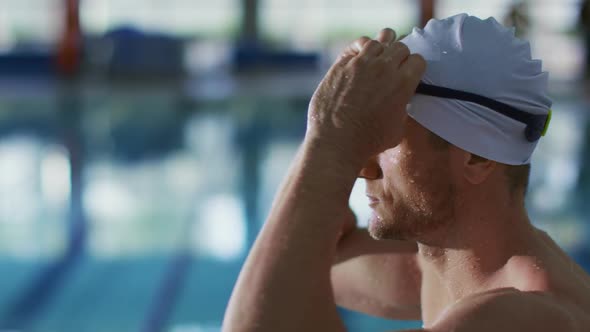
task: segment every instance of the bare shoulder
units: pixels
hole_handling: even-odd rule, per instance
[[[590,321],[588,313],[545,292],[524,292],[511,288],[504,288],[474,295],[464,299],[454,305],[434,324],[426,330],[430,332],[467,331],[503,331],[507,332],[528,331],[553,331],[576,332],[587,331]]]

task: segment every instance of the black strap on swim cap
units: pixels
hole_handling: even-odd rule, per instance
[[[416,93],[431,96],[450,99],[454,99],[471,102],[481,105],[497,112],[503,115],[527,125],[525,132],[526,139],[530,142],[534,142],[540,139],[546,131],[550,115],[543,115],[533,114],[522,111],[511,106],[493,99],[473,93],[437,86],[431,85],[421,82],[416,89]]]

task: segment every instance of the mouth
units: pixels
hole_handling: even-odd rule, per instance
[[[377,197],[369,195],[367,195],[367,196],[369,200],[369,206],[373,208],[378,205],[380,201]]]

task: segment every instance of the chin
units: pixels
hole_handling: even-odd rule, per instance
[[[410,230],[405,228],[401,225],[391,220],[383,219],[373,216],[369,222],[368,230],[371,237],[377,240],[409,240],[413,238]]]

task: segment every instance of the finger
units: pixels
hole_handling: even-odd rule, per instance
[[[338,57],[333,66],[333,67],[340,66],[344,66],[347,64],[356,57],[356,56],[352,54],[345,53],[343,54],[342,54]]]
[[[414,95],[416,88],[418,85],[425,72],[427,64],[423,57],[418,54],[412,54],[406,58],[406,60],[400,65],[400,75],[404,81],[404,87],[402,93],[409,100],[410,97]]]
[[[395,42],[386,48],[380,56],[387,62],[392,62],[394,66],[399,67],[403,61],[407,59],[410,54],[409,48],[404,44],[400,42]]]
[[[359,54],[363,48],[365,44],[371,40],[368,36],[363,36],[356,40],[345,48],[345,49],[335,62],[335,64],[342,66],[347,64],[351,60]]]
[[[400,42],[394,42],[386,48],[380,56],[385,59],[389,59],[395,63],[395,65],[399,66],[411,53],[408,47],[404,44]]]
[[[344,50],[343,54],[352,55],[358,55],[362,50],[367,42],[371,41],[371,38],[367,37],[368,36],[363,36],[356,40],[352,43]]]
[[[387,45],[395,41],[396,39],[396,32],[390,28],[386,28],[382,30],[381,30],[377,36],[376,40],[380,42],[385,45]]]
[[[358,56],[364,59],[367,59],[372,57],[376,57],[383,53],[384,49],[384,45],[379,42],[375,40],[371,40],[366,43],[365,44],[362,50],[359,54]]]

